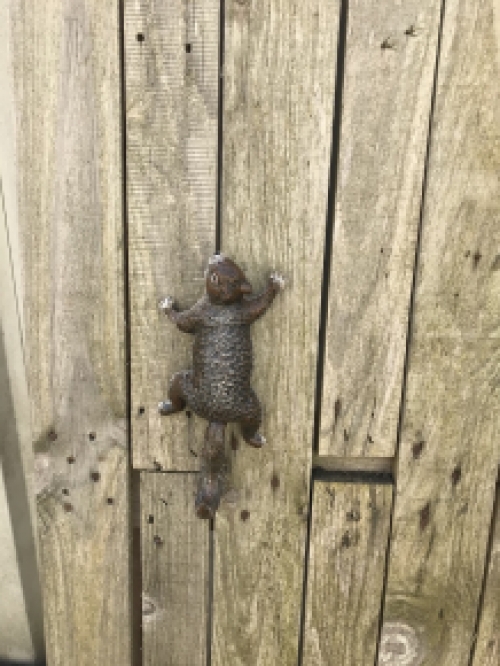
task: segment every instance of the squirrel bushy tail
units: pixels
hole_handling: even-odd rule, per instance
[[[228,461],[225,449],[225,424],[210,422],[206,430],[203,449],[201,455],[201,467],[195,503],[196,512],[199,518],[206,519],[213,519],[219,506],[221,498],[225,491],[227,482]]]

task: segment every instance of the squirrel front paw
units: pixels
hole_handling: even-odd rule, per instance
[[[270,276],[269,280],[273,287],[276,291],[282,291],[285,287],[285,279],[281,275],[276,272],[273,272]]]
[[[172,299],[169,295],[163,299],[159,301],[158,306],[159,310],[164,313],[167,314],[171,311],[173,310],[174,302],[173,297]]]

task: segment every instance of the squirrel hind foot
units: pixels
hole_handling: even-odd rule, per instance
[[[251,446],[255,448],[261,448],[265,443],[266,445],[266,438],[258,432],[253,435],[249,437],[245,437],[245,441]]]

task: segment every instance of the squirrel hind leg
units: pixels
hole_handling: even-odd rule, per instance
[[[262,410],[258,398],[252,390],[249,397],[248,407],[244,416],[239,419],[242,435],[247,444],[256,448],[261,448],[266,442],[264,436],[258,432],[260,426],[262,421]]]
[[[179,372],[172,377],[169,388],[168,400],[158,404],[158,410],[161,415],[170,415],[181,411],[186,408],[188,402],[185,390],[184,383],[187,373],[185,372]]]

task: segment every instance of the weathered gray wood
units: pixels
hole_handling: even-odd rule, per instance
[[[0,591],[0,660],[42,661],[44,655],[43,618],[36,548],[35,521],[35,506],[33,488],[33,456],[30,425],[30,409],[22,346],[22,289],[17,206],[16,150],[16,111],[12,62],[11,2],[0,4],[0,151]]]
[[[382,3],[375,0],[351,0],[349,4],[341,133],[329,294],[319,448],[320,455],[353,456],[392,456],[395,450],[406,344],[406,334],[420,204],[441,3],[435,0],[392,0]]]
[[[380,664],[406,664],[410,666],[468,666],[483,576],[500,450],[499,374],[500,346],[498,319],[500,308],[500,224],[500,111],[497,101],[500,70],[498,21],[500,9],[495,1],[447,0],[440,60],[418,272],[398,470],[398,490],[396,496]]]
[[[131,312],[133,463],[138,468],[197,469],[196,459],[188,450],[201,448],[204,432],[194,416],[190,421],[183,414],[168,419],[157,414],[158,402],[167,398],[168,385],[171,375],[190,366],[192,338],[179,332],[158,310],[158,301],[167,295],[173,296],[181,309],[192,305],[204,292],[203,274],[208,258],[215,251],[218,100],[219,0],[177,0],[166,2],[125,0],[128,198]]]
[[[500,662],[500,485],[497,485],[496,512],[494,518],[489,567],[486,576],[486,586],[481,614],[479,627],[474,656],[471,666],[497,666]]]
[[[311,527],[303,662],[304,666],[330,666],[332,662],[346,666],[364,666],[374,663],[377,644],[386,553],[389,532],[393,490],[391,484],[382,485],[318,481],[314,483]]]
[[[125,393],[122,198],[119,51],[119,3],[113,0],[49,0],[43,3],[28,1],[14,4],[12,31],[17,102],[19,210],[25,291],[25,351],[32,410],[38,517],[48,663],[52,666],[89,666],[97,664],[130,664],[131,611],[130,607],[128,477],[125,426]]]
[[[215,543],[213,665],[220,666],[296,665],[302,592],[306,523],[308,510],[318,329],[332,125],[339,2],[335,0],[293,1],[266,0],[262,2],[226,2],[224,73],[222,215],[222,251],[242,265],[256,290],[264,287],[270,272],[275,268],[288,279],[285,291],[278,295],[269,312],[252,327],[255,353],[254,387],[265,409],[262,431],[268,442],[262,450],[252,450],[242,443],[232,460],[232,490],[216,519]]]
[[[209,523],[197,518],[194,509],[194,498],[197,475],[193,473],[182,474],[141,473],[141,527],[143,594],[143,661],[145,666],[205,666],[207,662],[207,631],[209,584]]]

